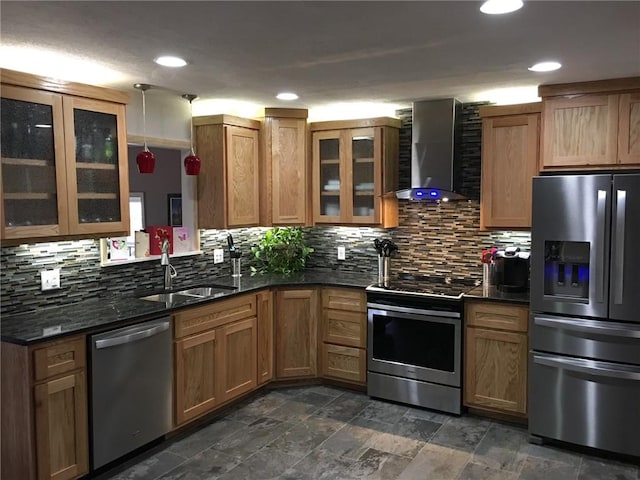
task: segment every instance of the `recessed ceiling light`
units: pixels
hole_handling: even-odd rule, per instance
[[[157,64],[168,67],[182,67],[188,64],[184,59],[178,57],[172,56],[160,56],[154,60]]]
[[[523,0],[486,0],[480,8],[481,12],[488,14],[503,14],[512,12],[522,8],[523,4]]]
[[[560,69],[562,65],[560,63],[553,61],[548,61],[546,62],[539,62],[528,68],[528,70],[536,72],[547,72],[556,70]]]
[[[299,98],[297,94],[290,92],[281,92],[283,93],[278,93],[276,96],[277,99],[282,100],[295,100]]]

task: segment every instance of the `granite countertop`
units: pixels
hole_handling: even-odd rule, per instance
[[[481,285],[464,294],[465,299],[496,301],[524,304],[529,304],[529,291],[523,292],[503,292],[493,285],[485,286],[486,285]]]
[[[282,286],[298,287],[318,285],[364,288],[377,280],[377,276],[372,274],[334,271],[307,270],[288,276],[268,274],[260,275],[244,275],[236,280],[229,276],[204,278],[197,283],[189,285],[179,285],[174,290],[186,288],[197,285],[223,285],[235,288],[214,297],[202,298],[184,298],[170,305],[164,303],[145,300],[138,298],[160,292],[148,290],[134,292],[130,295],[119,295],[104,299],[90,300],[69,305],[14,315],[3,315],[0,324],[1,340],[17,344],[28,345],[76,334],[96,333],[167,315],[180,309],[267,288]]]

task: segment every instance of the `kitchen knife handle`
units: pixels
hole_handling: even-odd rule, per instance
[[[603,190],[598,190],[597,195],[597,220],[596,259],[596,267],[599,271],[595,271],[596,285],[596,302],[601,303],[604,301],[604,289],[605,261],[604,249],[605,245],[605,212],[607,200],[607,191]]]
[[[626,190],[616,190],[616,218],[614,236],[615,234],[615,250],[613,276],[614,304],[623,304],[624,276],[624,259],[626,212]]]

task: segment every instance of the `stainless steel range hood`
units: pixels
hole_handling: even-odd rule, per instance
[[[461,102],[453,98],[438,100],[413,102],[412,118],[411,188],[403,190],[397,192],[397,198],[404,199],[431,201],[442,201],[467,199],[457,191],[461,182],[461,168],[456,149],[461,136]]]

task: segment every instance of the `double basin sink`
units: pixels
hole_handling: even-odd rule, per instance
[[[184,303],[190,300],[214,298],[228,293],[236,289],[237,287],[221,285],[209,285],[205,286],[193,287],[185,289],[168,292],[164,292],[150,295],[138,298],[143,300],[172,304]]]

